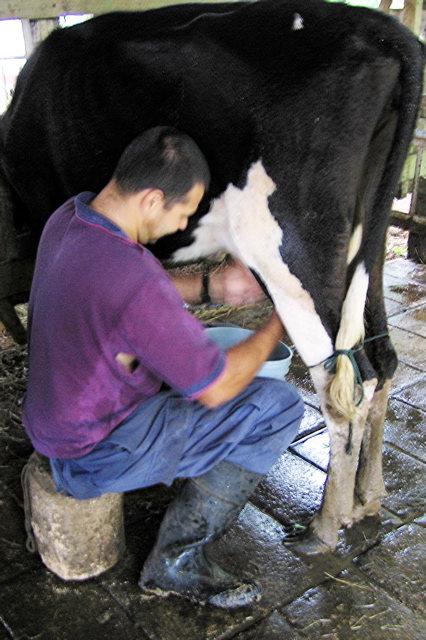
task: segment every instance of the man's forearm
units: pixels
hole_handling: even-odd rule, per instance
[[[170,274],[174,285],[175,285],[185,302],[192,304],[196,304],[201,301],[202,285],[202,273],[196,273],[192,274]]]
[[[259,304],[265,300],[264,293],[250,270],[238,262],[227,260],[219,266],[212,269],[206,282],[207,290],[203,292],[203,273],[171,274],[173,282],[185,301],[191,304],[200,303],[204,292],[214,304],[227,304],[233,306]]]
[[[227,352],[227,364],[224,374],[198,398],[201,403],[211,408],[215,408],[235,397],[251,382],[262,365],[266,361],[278,342],[283,337],[284,329],[278,316],[274,310],[266,325],[245,341],[230,348]]]

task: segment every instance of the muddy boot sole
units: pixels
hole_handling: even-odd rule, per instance
[[[177,596],[198,604],[204,606],[208,605],[224,609],[230,609],[253,605],[261,600],[262,596],[262,589],[259,583],[244,583],[235,588],[228,589],[214,595],[204,597],[200,594],[192,594],[188,592],[180,592],[174,589],[168,588],[163,588],[155,584],[153,580],[146,580],[146,583],[141,579],[139,582],[139,586],[143,593],[149,596],[154,596],[162,598],[166,598],[170,596]]]

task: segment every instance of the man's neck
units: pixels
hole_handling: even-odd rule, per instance
[[[136,242],[138,238],[136,224],[127,200],[117,192],[116,186],[112,183],[109,183],[89,204],[90,207],[110,220],[123,230],[126,235]]]

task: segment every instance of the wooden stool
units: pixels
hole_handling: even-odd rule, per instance
[[[52,477],[48,458],[34,452],[23,469],[22,478],[27,534],[28,532],[27,548],[33,552],[38,551],[44,564],[59,577],[65,580],[82,580],[96,576],[113,566],[118,560],[124,550],[123,494],[104,494],[98,498],[83,500],[79,500],[57,491]]]

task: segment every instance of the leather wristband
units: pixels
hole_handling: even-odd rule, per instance
[[[211,301],[209,293],[209,288],[210,274],[208,270],[204,270],[202,276],[202,280],[201,297],[200,304],[207,304],[211,303]]]

